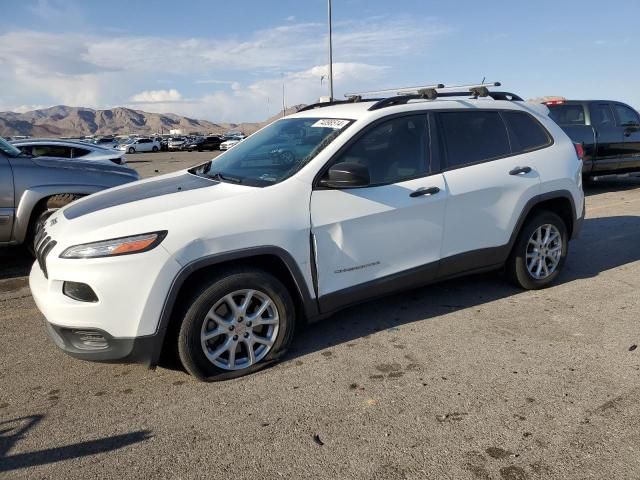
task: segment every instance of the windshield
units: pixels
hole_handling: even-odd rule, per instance
[[[13,157],[19,156],[22,153],[19,149],[14,146],[10,144],[1,137],[0,138],[0,151],[1,151],[10,156]]]
[[[292,118],[277,121],[240,142],[230,150],[209,162],[196,168],[193,173],[211,177],[219,180],[256,186],[265,186],[277,183],[291,176],[316,156],[351,124],[353,120],[310,118]]]

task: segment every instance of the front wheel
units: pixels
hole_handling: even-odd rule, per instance
[[[134,154],[135,153],[135,149],[132,147],[131,146],[128,150],[129,155],[130,154]]]
[[[536,214],[530,219],[526,223],[519,234],[506,266],[507,273],[513,283],[525,289],[538,289],[546,287],[556,279],[564,265],[568,249],[568,232],[565,223],[557,214],[547,211],[543,211]]]
[[[293,337],[295,321],[295,309],[289,292],[280,281],[268,273],[260,270],[233,270],[209,282],[191,299],[178,334],[178,350],[181,362],[190,374],[203,381],[214,381],[237,377],[256,371],[278,360],[287,350]]]

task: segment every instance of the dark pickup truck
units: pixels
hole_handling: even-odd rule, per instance
[[[596,100],[583,101],[573,100],[554,100],[545,103],[550,110],[550,116],[565,132],[574,142],[582,144],[584,149],[584,160],[583,175],[586,179],[599,175],[640,172],[640,114],[627,105],[616,101]]]

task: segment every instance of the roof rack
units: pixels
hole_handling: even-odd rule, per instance
[[[322,102],[306,106],[297,111],[301,112],[333,105],[361,102],[361,101],[376,102],[367,109],[371,111],[390,106],[405,104],[413,100],[434,100],[438,98],[454,97],[491,98],[495,100],[516,101],[524,101],[521,97],[513,93],[504,91],[490,91],[489,88],[502,86],[500,82],[483,83],[478,84],[456,85],[447,86],[441,83],[432,85],[386,89],[345,94],[346,100],[336,100],[329,102]],[[382,94],[384,98],[364,98]]]

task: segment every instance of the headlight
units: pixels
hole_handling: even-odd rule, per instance
[[[152,249],[159,245],[166,236],[167,231],[160,231],[149,233],[112,239],[96,242],[78,245],[70,247],[63,251],[59,258],[79,259],[84,258],[94,258],[109,257],[137,253],[141,253]]]

